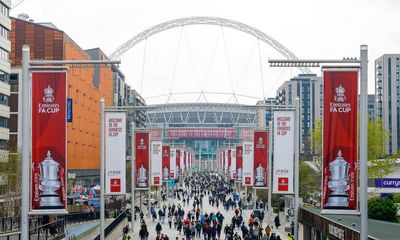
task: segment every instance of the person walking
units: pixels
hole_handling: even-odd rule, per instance
[[[158,222],[155,228],[157,235],[158,236],[160,236],[162,230],[162,226],[161,226],[160,222]]]
[[[280,225],[279,215],[276,215],[275,220],[274,218],[275,227],[278,229]]]
[[[265,229],[265,232],[267,236],[267,238],[268,240],[271,234],[272,229],[271,228],[268,224]]]

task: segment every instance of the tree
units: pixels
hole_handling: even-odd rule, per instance
[[[392,222],[397,222],[396,216],[399,208],[396,205],[393,200],[387,199],[389,198],[383,198],[375,197],[368,200],[368,216],[373,219]]]
[[[4,200],[2,204],[0,204],[0,217],[4,217],[19,216],[21,204],[20,205],[21,195],[21,183],[22,179],[21,174],[21,158],[20,154],[12,153],[8,154],[8,153],[1,156],[0,170],[0,177],[3,184],[1,187],[0,194]]]
[[[387,175],[394,170],[392,168],[395,162],[396,158],[399,154],[395,154],[390,156],[385,156],[386,151],[385,144],[389,136],[388,130],[384,128],[384,126],[381,120],[377,119],[378,120],[369,120],[368,123],[368,177],[381,178]],[[315,152],[318,156],[313,159],[320,170],[322,169],[322,119],[316,120],[316,127],[310,133],[311,142]]]
[[[299,195],[306,201],[312,198],[314,200],[318,201],[321,199],[316,199],[321,190],[320,189],[320,176],[303,161],[300,161],[299,172]]]

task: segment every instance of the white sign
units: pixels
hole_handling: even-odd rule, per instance
[[[243,154],[242,152],[243,160],[243,185],[248,186],[252,186],[254,181],[254,174],[253,170],[254,166],[254,145],[253,141],[244,141],[243,144]]]
[[[170,175],[170,179],[177,179],[177,174],[180,174],[177,172],[176,165],[176,149],[170,149],[170,168],[171,170]]]
[[[330,234],[335,237],[339,239],[344,240],[345,238],[345,231],[342,229],[336,226],[329,224],[329,234]]]
[[[286,194],[293,194],[293,174],[294,152],[294,111],[274,111],[274,140],[273,179],[273,193]]]
[[[126,165],[126,112],[105,112],[105,130],[106,128],[105,135],[105,175],[106,173],[105,182],[105,187],[106,185],[105,194],[126,194],[126,175],[125,171]]]
[[[152,141],[151,144],[151,185],[154,186],[161,186],[162,184],[161,177],[162,179],[162,141]]]
[[[232,180],[236,178],[236,148],[232,149],[231,150],[231,163],[230,172],[231,178]]]

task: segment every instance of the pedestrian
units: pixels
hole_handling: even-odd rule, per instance
[[[274,218],[275,227],[278,229],[280,225],[279,215],[276,215],[275,220]]]
[[[171,230],[172,226],[172,216],[171,214],[168,218],[169,227]]]
[[[160,235],[162,230],[162,226],[161,226],[160,222],[158,222],[155,228],[157,235],[158,237]]]
[[[272,229],[271,228],[268,224],[265,229],[265,232],[268,238],[270,237]]]

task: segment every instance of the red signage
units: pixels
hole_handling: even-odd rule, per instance
[[[155,185],[160,184],[160,178],[158,177],[154,177],[154,182],[153,180],[154,184]]]
[[[255,131],[254,134],[254,187],[257,188],[266,188],[267,186],[267,166],[268,158],[267,160],[268,154],[268,132],[266,131]]]
[[[162,175],[163,181],[169,181],[170,173],[171,175],[170,168],[170,146],[162,146]]]
[[[236,129],[232,128],[172,128],[166,130],[166,138],[170,139],[187,138],[199,138],[220,139],[235,139],[237,138]]]
[[[236,181],[241,182],[242,182],[243,172],[243,157],[242,153],[243,151],[243,147],[241,146],[236,146]]]
[[[184,152],[183,158],[184,162],[183,163],[184,171],[187,171],[187,153],[185,150]]]
[[[278,177],[278,191],[288,191],[289,189],[289,181],[288,177]]]
[[[31,210],[35,212],[61,212],[66,212],[66,109],[66,71],[60,71],[44,72],[36,71],[32,73],[32,142],[31,185]]]
[[[245,177],[245,184],[246,184],[250,185],[251,183],[251,177]]]
[[[175,171],[178,176],[181,172],[180,162],[180,158],[181,150],[177,149],[176,150],[176,167],[177,171]]]
[[[120,192],[121,190],[121,179],[117,178],[110,178],[110,189],[111,193],[116,192]]]
[[[149,187],[149,148],[150,150],[149,143],[149,132],[147,131],[136,131],[135,133],[136,155],[135,159],[136,161],[136,166],[135,164],[136,170],[136,188],[143,189],[145,189]]]
[[[331,69],[325,68],[323,71],[324,84],[324,105],[323,128],[323,174],[322,209],[340,209],[357,210],[357,129],[358,79],[358,69]]]

